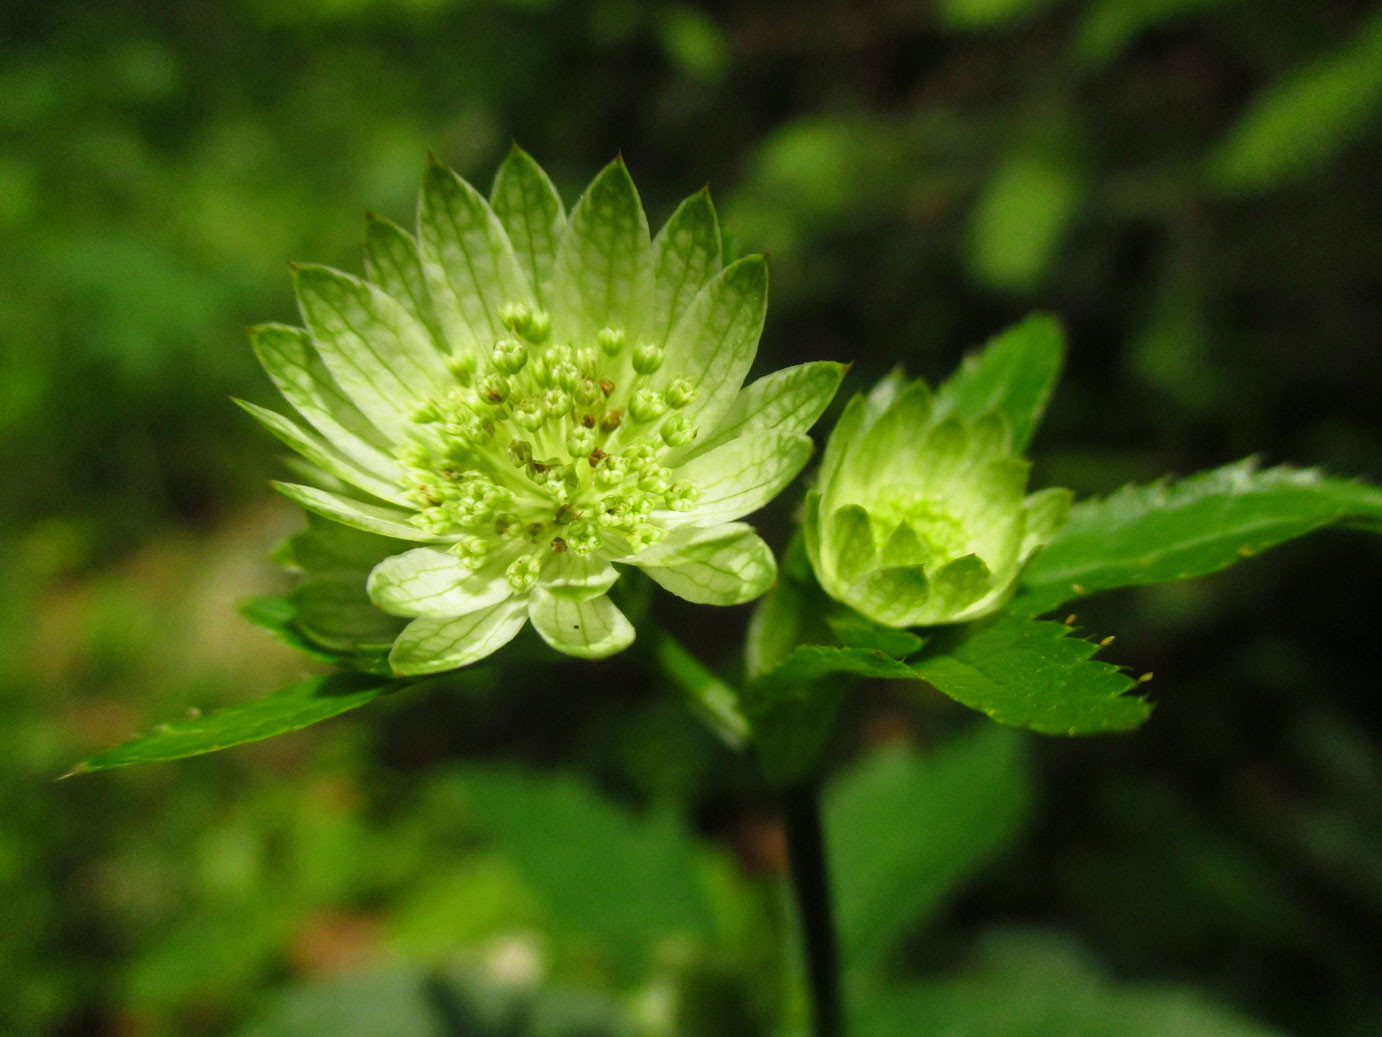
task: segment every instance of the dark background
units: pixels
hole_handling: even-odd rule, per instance
[[[656,227],[679,199],[709,182],[735,250],[770,253],[773,295],[758,371],[810,359],[855,360],[849,392],[896,364],[935,380],[982,340],[1034,308],[1059,313],[1071,334],[1070,368],[1035,446],[1035,483],[1094,493],[1251,454],[1382,481],[1378,328],[1382,321],[1382,10],[1365,2],[1244,0],[807,0],[694,6],[657,0],[245,0],[223,4],[9,2],[0,15],[0,974],[0,1032],[123,1035],[327,1032],[293,992],[326,986],[360,1032],[414,1033],[402,1007],[373,1031],[340,991],[379,1006],[416,970],[480,983],[557,985],[623,1001],[685,1033],[756,1033],[799,1000],[774,934],[649,947],[643,934],[601,932],[600,911],[559,910],[529,868],[567,850],[487,835],[483,803],[510,802],[520,820],[579,815],[555,790],[579,788],[593,808],[689,819],[720,911],[779,919],[780,834],[751,772],[693,727],[635,652],[600,665],[556,664],[529,639],[449,689],[404,696],[316,730],[206,759],[52,784],[74,760],[164,718],[253,697],[308,670],[233,613],[236,600],[281,586],[265,554],[299,519],[263,485],[279,471],[275,448],[225,397],[273,402],[242,329],[294,316],[286,263],[313,259],[355,270],[364,208],[407,222],[428,150],[483,187],[513,139],[546,165],[567,199],[622,150]],[[1382,1031],[1382,755],[1376,593],[1382,548],[1359,533],[1322,534],[1214,579],[1089,601],[1079,623],[1119,641],[1104,657],[1154,673],[1154,719],[1134,736],[1071,742],[1022,737],[1024,820],[918,924],[892,965],[902,977],[966,977],[982,934],[1042,931],[1095,962],[1109,983],[1178,985],[1287,1033],[1362,1034]],[[849,703],[840,767],[891,740],[939,746],[970,725],[962,710],[874,687]],[[745,610],[694,609],[656,605],[712,665],[733,676]],[[601,869],[574,852],[555,882],[599,889]],[[771,542],[786,542],[792,494],[760,518]],[[649,930],[667,916],[650,892]],[[1132,1032],[1113,1021],[1078,1032]]]

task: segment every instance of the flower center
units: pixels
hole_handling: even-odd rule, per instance
[[[970,551],[969,536],[964,522],[945,507],[944,502],[929,498],[913,498],[901,493],[886,494],[870,502],[869,511],[877,543],[884,544],[903,522],[909,524],[916,537],[915,557],[890,560],[891,565],[921,565],[928,574]]]
[[[595,343],[578,346],[551,341],[548,317],[518,304],[504,309],[503,323],[511,335],[494,341],[486,356],[454,355],[448,365],[456,382],[442,397],[422,399],[415,413],[416,435],[396,453],[405,470],[406,494],[419,511],[412,521],[429,532],[458,538],[451,551],[474,566],[498,552],[513,557],[508,576],[517,590],[534,583],[547,553],[637,552],[662,536],[654,512],[690,510],[700,494],[690,482],[674,480],[661,460],[668,449],[689,443],[696,433],[683,412],[695,397],[695,387],[680,377],[654,387],[653,378],[662,365],[662,348],[652,344],[629,345],[621,329],[603,328]]]

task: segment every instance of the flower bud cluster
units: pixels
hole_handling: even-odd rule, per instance
[[[412,416],[417,428],[412,441],[396,454],[405,471],[406,496],[419,510],[414,523],[436,536],[458,536],[451,551],[475,566],[499,551],[514,555],[504,574],[516,591],[533,585],[546,552],[588,554],[616,538],[615,548],[638,550],[661,538],[655,511],[690,511],[700,496],[695,485],[675,480],[660,458],[668,450],[691,442],[697,431],[685,412],[696,397],[696,387],[685,378],[654,380],[665,360],[662,347],[647,343],[632,344],[622,328],[603,328],[592,345],[553,341],[547,314],[515,304],[505,307],[501,317],[507,334],[494,341],[486,354],[453,356],[447,365],[456,382],[443,395],[422,400]]]

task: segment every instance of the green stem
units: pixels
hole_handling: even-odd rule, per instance
[[[814,1037],[841,1037],[842,1027],[837,947],[821,823],[819,785],[812,780],[786,788],[781,795],[781,808],[786,831],[791,878],[802,931],[812,1009]]]
[[[661,669],[684,694],[687,706],[733,750],[743,749],[751,730],[751,725],[740,709],[738,694],[733,688],[713,674],[673,636],[661,628],[645,621],[643,635]]]

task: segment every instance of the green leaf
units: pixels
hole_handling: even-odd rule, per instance
[[[654,310],[650,338],[659,345],[666,342],[680,317],[702,287],[721,271],[723,246],[716,213],[708,191],[704,189],[682,202],[652,242],[655,293]]]
[[[559,195],[547,174],[531,156],[515,145],[497,172],[491,193],[491,204],[510,240],[519,263],[533,288],[538,304],[545,306],[550,294],[557,249],[566,226],[566,215]]]
[[[1130,43],[1148,31],[1172,22],[1184,20],[1237,2],[1237,0],[1095,0],[1087,9],[1075,40],[1075,53],[1080,62],[1092,66],[1101,66],[1117,58]]]
[[[297,730],[361,706],[385,694],[401,689],[406,684],[372,675],[353,673],[340,673],[314,677],[253,701],[230,706],[212,713],[165,724],[153,732],[100,753],[79,764],[70,774],[76,774],[138,764],[171,760],[207,753]]]
[[[1278,1037],[1278,1031],[1247,1019],[1189,986],[1115,981],[1066,935],[1011,929],[988,933],[955,974],[895,989],[863,983],[851,999],[851,1033],[861,1037],[894,1037],[899,1034],[944,1034],[948,1037],[1108,1037],[1168,1037],[1187,1034],[1196,1037]]]
[[[1018,156],[998,170],[976,205],[969,230],[968,264],[974,277],[985,286],[1004,291],[1028,293],[1040,287],[1054,267],[1071,222],[1078,213],[1084,188],[1064,163],[1037,156]]]
[[[404,625],[404,621],[382,611],[371,602],[366,593],[364,575],[358,571],[309,575],[296,586],[289,596],[297,611],[295,623],[299,631],[317,645],[353,655],[382,653],[387,651]]]
[[[1106,498],[1077,503],[1054,539],[1033,558],[1023,576],[1022,590],[1010,608],[1025,614],[1041,614],[1067,601],[1112,588],[1181,580],[1218,571],[1284,541],[1332,524],[1352,524],[1382,532],[1382,488],[1326,477],[1317,471],[1280,467],[1261,470],[1252,458],[1176,481],[1126,488]]]
[[[452,354],[467,354],[486,349],[506,333],[501,320],[503,308],[509,304],[535,305],[532,292],[504,227],[484,198],[454,172],[433,161],[425,175],[418,220],[421,260],[429,291]]]
[[[398,302],[368,282],[322,266],[306,265],[294,267],[295,286],[304,321],[324,362],[345,393],[376,426],[399,437],[415,429],[410,417],[425,395],[440,395],[452,381],[427,329]]]
[[[939,6],[939,16],[943,24],[954,28],[966,30],[980,30],[992,28],[1027,17],[1053,4],[1056,0],[942,0]]]
[[[1034,314],[991,339],[980,352],[967,357],[957,372],[938,389],[934,401],[933,414],[938,418],[955,412],[968,422],[973,422],[993,411],[1000,411],[1007,420],[1014,453],[1022,453],[1030,441],[1061,372],[1065,350],[1065,336],[1060,324],[1050,315]]]
[[[270,634],[283,643],[320,661],[338,664],[342,659],[342,654],[319,646],[303,635],[296,624],[298,610],[295,604],[288,598],[276,596],[260,596],[239,602],[239,611],[249,622]]]
[[[1312,64],[1291,73],[1256,97],[1210,159],[1210,172],[1215,182],[1229,193],[1244,194],[1269,189],[1283,182],[1298,180],[1319,169],[1376,123],[1377,108],[1382,102],[1382,13],[1377,13],[1345,46]]]
[[[798,780],[817,766],[819,756],[834,730],[834,718],[846,685],[839,677],[869,677],[891,679],[918,679],[912,668],[880,651],[813,644],[796,646],[768,670],[750,682],[744,690],[744,708],[753,725],[760,763],[768,780],[780,785]]]
[[[652,310],[654,289],[651,243],[647,222],[636,188],[622,159],[617,159],[602,170],[576,204],[555,259],[551,312],[553,335],[558,339],[592,344],[603,327],[622,329],[633,343],[645,335]]]
[[[869,973],[905,933],[922,925],[955,890],[1012,844],[1031,814],[1033,778],[1020,735],[981,723],[925,753],[911,754],[895,748],[875,754],[833,780],[825,797],[823,819],[843,954],[848,967]]]
[[[1074,635],[1061,623],[1004,616],[993,622],[964,627],[938,634],[911,665],[917,675],[953,699],[983,713],[999,723],[1054,735],[1081,735],[1130,730],[1140,725],[1150,715],[1150,705],[1143,699],[1127,694],[1137,683],[1116,666],[1091,659],[1099,646]]]

